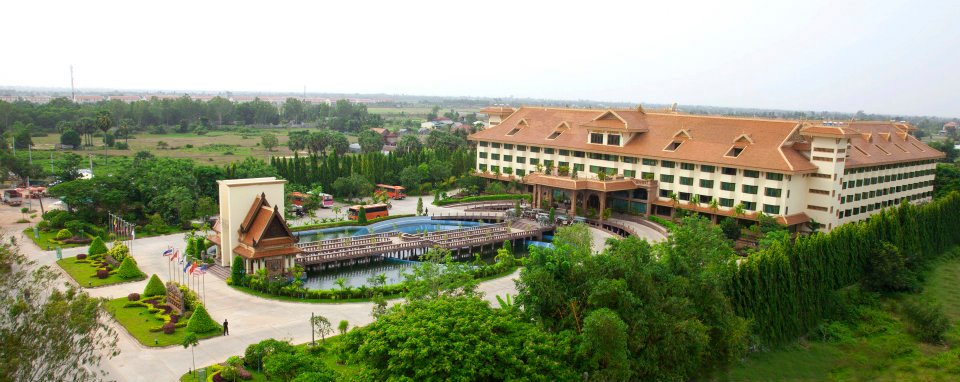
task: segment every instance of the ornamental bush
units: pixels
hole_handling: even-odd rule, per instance
[[[164,324],[162,328],[163,332],[166,334],[173,334],[175,331],[176,327],[174,323],[169,322],[165,324]]]
[[[97,277],[101,279],[106,279],[110,274],[108,269],[99,269],[96,274],[96,278]]]
[[[113,247],[107,253],[117,261],[124,261],[128,257],[130,252],[128,247],[124,244],[118,241],[113,244]]]
[[[199,334],[211,332],[220,329],[219,325],[210,317],[203,305],[198,304],[187,324],[187,330],[191,332]]]
[[[60,229],[62,230],[58,231],[55,237],[58,240],[64,240],[73,237],[73,233],[70,230],[66,229]]]
[[[100,237],[95,237],[91,243],[88,249],[88,253],[91,257],[95,257],[99,256],[108,252],[108,250],[106,246]]]
[[[76,260],[85,260],[87,258],[87,254],[79,254],[76,256]]]
[[[127,280],[141,277],[143,274],[138,268],[133,258],[128,256],[129,257],[124,258],[119,267],[117,271],[117,275],[122,278]]]
[[[138,293],[130,293],[128,296],[128,300],[131,301],[139,301],[141,297],[142,296]]]
[[[143,293],[144,297],[159,296],[165,295],[166,289],[163,283],[156,274],[153,274],[147,284]]]

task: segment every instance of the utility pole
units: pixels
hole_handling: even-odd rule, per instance
[[[76,102],[75,93],[74,80],[73,67],[71,63],[70,68],[71,88],[72,101],[75,103]]]

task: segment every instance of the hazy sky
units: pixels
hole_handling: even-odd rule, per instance
[[[703,1],[609,2],[592,0],[572,2],[476,1],[324,1],[298,2],[274,1],[71,1],[13,1],[3,4],[4,39],[0,64],[0,86],[69,87],[69,64],[74,64],[77,88],[283,91],[346,92],[460,96],[521,97],[685,104],[950,116],[960,115],[960,1]]]

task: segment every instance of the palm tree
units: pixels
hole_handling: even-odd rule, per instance
[[[710,200],[709,207],[713,212],[713,222],[715,223],[717,222],[719,205],[716,199],[715,198]]]
[[[734,208],[734,212],[736,217],[738,218],[744,215],[745,213],[745,207],[742,203],[738,203]]]
[[[113,123],[111,116],[109,111],[100,111],[97,115],[95,123],[96,128],[102,131],[104,135],[103,138],[105,155],[106,157],[108,149],[107,138],[107,133],[111,127]]]
[[[690,203],[690,204],[694,206],[699,207],[700,203],[700,200],[699,195],[695,195],[691,198]]]
[[[339,206],[334,206],[332,209],[335,214],[335,217],[339,219],[339,215],[342,211],[342,208]]]

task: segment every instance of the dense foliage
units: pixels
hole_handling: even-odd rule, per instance
[[[540,381],[570,381],[579,378],[564,360],[572,351],[569,343],[563,337],[542,332],[534,325],[524,320],[516,310],[493,309],[479,297],[441,297],[432,299],[420,300],[397,306],[368,326],[349,332],[343,342],[344,350],[351,355],[351,360],[367,366],[363,379],[373,381],[436,381],[517,380]]]
[[[166,294],[166,287],[157,275],[153,274],[150,278],[144,290],[143,295],[146,297],[157,296],[161,296]]]
[[[120,265],[117,270],[117,275],[122,278],[128,280],[143,277],[143,273],[140,271],[132,257],[127,257],[122,260]]]
[[[100,237],[95,237],[89,246],[87,254],[92,257],[96,257],[103,254],[107,253],[108,249],[103,241]]]
[[[654,246],[634,237],[609,241],[606,252],[591,256],[590,235],[584,225],[559,229],[554,240],[555,248],[531,247],[530,257],[518,283],[518,304],[537,322],[550,332],[571,332],[579,352],[569,360],[581,371],[605,380],[687,380],[723,369],[746,351],[747,322],[736,316],[728,300],[722,293],[723,282],[733,269],[735,254],[719,228],[701,218],[687,217],[677,226],[667,241]]]
[[[202,304],[197,304],[192,313],[187,324],[187,330],[194,333],[202,334],[221,329],[219,324],[212,319]]]
[[[914,270],[951,246],[960,243],[960,220],[955,217],[960,208],[960,194],[952,193],[931,203],[918,206],[905,203],[872,216],[864,223],[843,225],[826,234],[818,234],[799,238],[794,242],[777,243],[746,258],[727,282],[726,290],[738,314],[753,321],[753,331],[764,343],[777,344],[794,339],[818,325],[834,290],[863,280],[869,257],[878,243],[887,242],[900,252],[908,269]],[[900,267],[895,259],[892,265],[876,264],[872,266]]]

